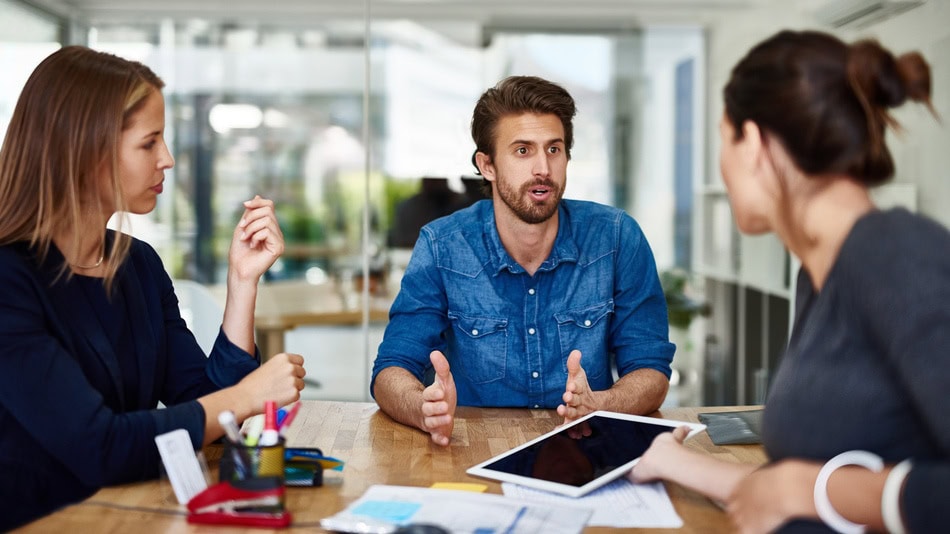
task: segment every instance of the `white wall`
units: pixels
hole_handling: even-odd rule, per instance
[[[845,33],[843,37],[851,39],[874,37],[896,54],[916,50],[922,53],[932,67],[933,105],[943,120],[943,124],[938,123],[923,106],[909,103],[896,110],[893,114],[905,130],[901,135],[890,134],[887,140],[896,164],[896,181],[917,184],[919,211],[950,227],[950,122],[950,60],[950,0],[930,0],[921,6],[898,16],[860,31]]]
[[[890,135],[888,141],[897,166],[895,181],[918,184],[918,205],[921,212],[950,227],[950,125],[945,121],[950,120],[950,2],[943,0],[930,0],[918,7],[862,29],[835,29],[822,26],[811,9],[796,3],[792,5],[774,5],[767,9],[750,10],[741,15],[722,20],[710,28],[708,65],[710,98],[707,131],[710,149],[707,155],[707,170],[717,178],[712,183],[720,183],[718,160],[719,145],[718,122],[723,110],[721,93],[732,67],[754,44],[782,29],[814,29],[833,33],[849,42],[862,38],[875,38],[896,54],[918,49],[932,65],[934,105],[945,124],[939,124],[922,106],[907,104],[893,113],[906,129],[902,136]]]

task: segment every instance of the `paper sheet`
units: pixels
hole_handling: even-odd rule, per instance
[[[391,533],[399,526],[411,523],[436,524],[454,533],[532,533],[573,534],[581,532],[591,514],[591,510],[581,507],[555,505],[517,499],[500,495],[414,487],[374,485],[344,510],[321,521],[321,528],[335,531],[386,534]]]
[[[545,504],[580,506],[592,509],[593,513],[588,523],[589,526],[603,526],[623,528],[679,528],[683,526],[683,522],[676,512],[665,488],[661,482],[645,484],[635,484],[623,477],[579,498],[573,498],[522,486],[507,482],[502,484],[504,495]]]

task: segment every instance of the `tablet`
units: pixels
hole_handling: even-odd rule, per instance
[[[627,473],[636,463],[657,436],[681,426],[689,426],[691,430],[686,439],[706,429],[703,424],[601,411],[596,411],[567,425],[559,427],[544,435],[468,469],[468,474],[522,485],[574,497],[579,497]]]

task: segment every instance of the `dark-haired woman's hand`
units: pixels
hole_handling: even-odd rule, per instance
[[[629,479],[636,483],[648,482],[668,478],[667,469],[680,463],[679,457],[685,452],[683,443],[691,429],[687,426],[681,426],[670,432],[664,432],[656,436],[650,446],[628,475]]]
[[[774,531],[792,518],[814,516],[813,489],[819,465],[797,460],[785,460],[758,469],[745,476],[737,485],[731,496],[727,500],[727,511],[740,533],[757,533]]]

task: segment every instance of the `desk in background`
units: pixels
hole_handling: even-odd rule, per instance
[[[379,411],[375,404],[319,401],[303,401],[303,406],[288,434],[288,445],[301,447],[315,446],[347,463],[341,475],[332,471],[324,488],[287,488],[287,505],[298,527],[272,532],[323,531],[315,526],[321,518],[333,515],[361,496],[370,485],[381,484],[427,487],[436,482],[452,481],[486,484],[490,493],[501,493],[500,483],[465,475],[467,468],[549,431],[562,422],[553,410],[459,408],[451,447],[445,448],[433,445],[426,434],[395,422]],[[269,530],[188,525],[168,481],[152,481],[103,489],[83,503],[71,506],[25,527],[20,532],[134,532],[138,533],[233,532],[263,533]],[[729,532],[733,530],[725,513],[704,497],[675,484],[666,483],[673,504],[685,523],[677,532],[694,533]],[[728,461],[761,465],[767,458],[759,445],[715,446],[704,432],[688,441],[686,446]],[[732,410],[736,408],[667,408],[655,414],[662,417],[695,422],[699,412]],[[220,446],[205,449],[210,457],[220,457]],[[585,533],[607,532],[614,529],[591,527]],[[643,529],[642,532],[670,533],[673,529]],[[167,513],[144,511],[140,508],[157,508]]]
[[[267,358],[275,354],[284,352],[284,337],[286,332],[300,326],[352,326],[361,325],[363,321],[362,294],[357,292],[347,292],[346,296],[333,283],[311,284],[302,280],[263,283],[259,284],[255,316],[256,341],[263,357]],[[369,300],[369,323],[387,323],[392,296],[371,296]],[[223,307],[226,299],[226,285],[217,285],[209,288]]]

